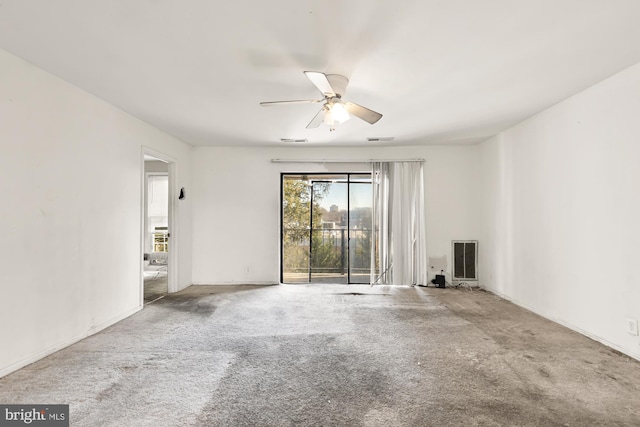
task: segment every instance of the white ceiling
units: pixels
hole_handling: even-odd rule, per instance
[[[640,61],[640,0],[250,0],[244,1],[180,0],[0,0],[0,47],[193,145],[292,145],[279,142],[281,138],[308,139],[308,145],[380,145],[366,141],[367,137],[396,137],[389,145],[473,143],[492,135]],[[306,70],[343,74],[351,80],[344,98],[384,114],[374,126],[354,118],[332,132],[324,125],[311,131],[304,128],[320,108],[320,103],[260,108],[259,101],[321,98],[318,92],[302,72]]]

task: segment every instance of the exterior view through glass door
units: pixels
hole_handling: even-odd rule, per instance
[[[372,206],[371,174],[349,174],[282,174],[281,213],[281,283],[370,283]]]

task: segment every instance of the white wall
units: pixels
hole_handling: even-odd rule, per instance
[[[166,162],[153,160],[145,160],[144,165],[145,172],[149,173],[150,172],[168,172],[168,165]]]
[[[626,332],[626,318],[640,318],[640,247],[638,241],[640,227],[640,63],[596,85],[481,144],[482,184],[482,230],[480,260],[481,283],[489,289],[548,318],[555,320],[639,359],[640,340]]]
[[[190,147],[98,99],[5,52],[0,50],[0,180],[2,237],[0,247],[0,376],[12,371],[126,317],[141,308],[141,230],[142,146],[149,146],[178,160],[177,186],[190,186]],[[190,283],[191,246],[190,205],[180,204],[181,232],[178,243],[181,251],[180,282],[183,287]]]
[[[479,166],[477,160],[478,146],[455,147],[418,146],[389,148],[273,148],[195,147],[193,153],[194,211],[193,222],[193,284],[256,283],[279,283],[279,230],[280,172],[369,171],[369,164],[345,165],[333,163],[317,164],[303,164],[271,163],[271,158],[294,159],[402,159],[425,158],[425,194],[428,252],[430,256],[446,256],[450,259],[452,239],[477,239],[479,222],[476,212],[479,203],[478,188]]]

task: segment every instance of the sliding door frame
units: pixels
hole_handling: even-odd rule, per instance
[[[347,266],[347,284],[362,284],[361,282],[355,283],[351,281],[351,212],[351,184],[362,184],[362,181],[351,181],[351,176],[369,176],[373,186],[373,179],[370,172],[310,172],[306,173],[282,172],[280,178],[280,240],[279,244],[280,256],[280,284],[306,284],[295,282],[284,282],[284,237],[285,231],[283,226],[284,214],[284,185],[285,177],[290,176],[306,176],[310,177],[311,189],[310,193],[309,224],[309,257],[308,280],[307,284],[312,284],[312,258],[313,254],[312,250],[313,226],[313,213],[312,215],[314,192],[313,183],[334,182],[336,181],[323,180],[322,177],[328,177],[337,176],[345,178],[344,183],[346,184],[347,218],[346,238],[347,240],[346,250]],[[342,252],[341,257],[346,256]],[[338,181],[343,182],[340,178]],[[319,179],[312,179],[315,177]]]

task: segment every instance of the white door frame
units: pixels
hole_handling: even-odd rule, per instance
[[[168,293],[173,293],[178,291],[178,256],[179,250],[177,242],[179,237],[177,199],[176,178],[178,168],[176,159],[170,156],[151,148],[143,146],[141,154],[141,206],[140,213],[141,217],[140,228],[140,304],[143,305],[144,291],[144,260],[143,262],[145,235],[146,231],[144,226],[145,222],[145,211],[146,177],[144,165],[145,159],[145,155],[153,157],[168,163],[168,215],[169,249],[167,270],[168,288]]]

